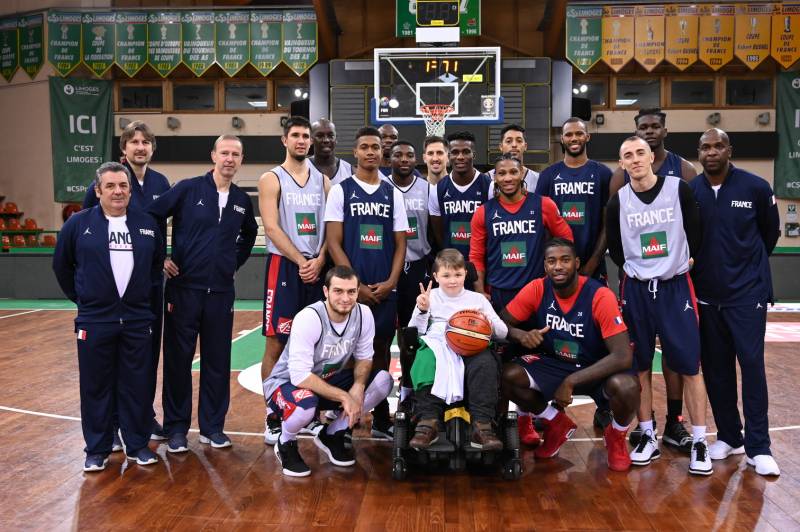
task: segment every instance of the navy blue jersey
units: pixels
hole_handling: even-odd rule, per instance
[[[658,175],[669,176],[674,176],[683,179],[681,160],[681,157],[670,151],[666,151],[666,158],[658,169],[654,169],[654,173]],[[630,182],[630,177],[626,170],[624,172],[624,183],[626,184]]]
[[[606,166],[594,160],[589,160],[580,168],[570,168],[562,161],[549,166],[540,174],[536,191],[539,194],[550,197],[557,205],[561,215],[570,226],[581,263],[585,264],[593,254],[603,227],[603,211],[609,198],[609,187],[612,171]],[[601,260],[598,266],[598,273],[605,274],[605,263]]]
[[[716,194],[704,173],[699,174],[689,183],[698,204],[703,230],[703,238],[699,251],[694,255],[695,263],[691,273],[698,299],[714,305],[729,306],[761,303],[772,300],[772,284],[768,257],[776,245],[780,226],[778,210],[772,189],[768,183],[760,177],[731,165],[730,171]]]
[[[509,212],[498,199],[492,198],[486,204],[484,209],[486,232],[486,282],[492,287],[507,289],[520,288],[533,279],[543,275],[543,249],[546,240],[542,212],[542,196],[528,192],[522,205],[516,213]]]
[[[394,187],[382,179],[374,193],[369,194],[353,179],[346,179],[340,183],[343,193],[343,249],[360,279],[361,283],[372,284],[385,281],[390,277],[395,246],[394,231]]]
[[[437,198],[443,227],[442,248],[454,248],[461,252],[464,257],[468,259],[471,233],[470,223],[473,215],[477,208],[489,199],[488,193],[491,180],[487,174],[479,174],[465,192],[459,192],[452,180],[449,174],[437,184]]]

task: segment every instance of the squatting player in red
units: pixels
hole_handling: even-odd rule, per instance
[[[544,443],[533,452],[537,458],[553,458],[576,429],[576,425],[562,410],[571,403],[574,394],[589,395],[597,402],[604,398],[610,403],[613,419],[604,432],[609,468],[616,471],[627,471],[631,464],[626,442],[627,429],[639,405],[639,383],[632,370],[633,358],[628,334],[613,293],[598,281],[578,274],[580,261],[572,241],[556,238],[546,244],[544,250],[544,265],[546,277],[529,282],[501,313],[501,317],[509,326],[508,338],[540,353],[520,356],[504,367],[501,385],[505,396],[544,421]],[[515,328],[530,318],[535,322],[532,331]]]

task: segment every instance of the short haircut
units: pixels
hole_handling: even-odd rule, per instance
[[[127,177],[129,187],[131,184],[131,174],[127,167],[123,163],[113,162],[106,162],[96,169],[94,185],[98,190],[101,186],[101,178],[105,173],[114,172],[124,172]]]
[[[142,121],[137,120],[129,123],[123,130],[119,142],[120,150],[124,153],[127,142],[133,139],[136,133],[137,132],[141,132],[143,137],[150,142],[154,151],[156,147],[156,138],[151,129]]]
[[[577,250],[575,244],[571,241],[567,239],[560,237],[556,237],[551,239],[545,244],[543,252],[546,256],[547,251],[551,248],[556,247],[566,247],[570,249],[573,255],[577,257]]]
[[[510,131],[516,131],[522,133],[524,139],[525,137],[525,132],[526,132],[525,128],[517,124],[508,124],[501,129],[500,136],[501,142],[506,133]]]
[[[466,269],[466,265],[464,257],[461,252],[453,248],[447,248],[442,250],[436,255],[433,266],[433,272],[438,272],[441,268],[460,269]]]
[[[662,126],[665,125],[666,118],[666,114],[659,108],[644,108],[639,110],[638,114],[634,117],[634,121],[637,127],[639,119],[645,116],[657,116],[661,122]]]
[[[243,152],[243,144],[241,140],[238,136],[230,134],[221,135],[215,140],[212,151],[215,152],[219,143],[226,140],[235,141],[239,143],[242,148]]]
[[[524,167],[522,161],[518,158],[509,153],[501,154],[497,159],[495,163],[495,168],[501,161],[514,161],[520,168]]]
[[[644,142],[648,147],[649,149],[649,145],[643,138],[636,135],[632,135],[624,139],[622,143],[620,145],[620,158],[621,156],[621,148],[624,143],[629,142],[637,141]]]
[[[381,138],[381,134],[377,128],[370,126],[366,126],[359,129],[354,136],[354,140],[357,142],[360,137],[367,136],[373,136]]]
[[[407,146],[411,147],[416,153],[416,149],[414,145],[410,141],[404,140],[400,140],[396,141],[391,145],[390,150],[393,151],[395,147],[402,146]]]
[[[586,122],[582,119],[577,117],[571,117],[566,120],[563,123],[561,127],[562,131],[567,124],[574,123],[579,123],[583,125],[584,130],[587,130]]]
[[[448,149],[449,144],[447,140],[439,136],[431,135],[433,136],[427,136],[424,141],[423,146],[423,152],[427,150],[428,146],[435,143],[442,143],[445,149]]]
[[[449,143],[451,143],[456,140],[467,141],[471,142],[473,145],[476,144],[476,138],[474,134],[468,131],[459,131],[450,134],[446,137]]]
[[[288,118],[285,122],[283,128],[283,136],[287,136],[292,127],[300,127],[305,128],[311,130],[311,124],[308,119],[302,116],[295,115]]]
[[[330,269],[326,274],[324,280],[324,285],[326,288],[330,288],[331,281],[334,277],[347,280],[355,278],[357,285],[360,283],[358,276],[354,269],[349,266],[343,265],[337,265]]]

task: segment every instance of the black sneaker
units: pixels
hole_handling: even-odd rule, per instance
[[[152,422],[151,432],[150,439],[156,441],[160,441],[167,440],[168,438],[163,429],[162,425],[160,424],[154,419]]]
[[[610,410],[606,408],[596,408],[593,419],[593,426],[604,431],[606,427],[611,424],[612,420],[612,414]]]
[[[352,449],[353,431],[353,429],[349,428],[345,430],[344,441],[344,445],[346,449]]]
[[[392,441],[394,440],[394,429],[393,425],[390,421],[382,422],[382,421],[373,419],[371,431],[371,436],[375,438],[384,439]]]
[[[691,453],[693,439],[686,429],[681,416],[676,420],[666,422],[662,438],[663,442],[687,454]]]
[[[315,436],[314,441],[315,445],[326,454],[333,464],[339,466],[351,466],[355,464],[355,457],[353,451],[346,448],[344,442],[345,430],[339,431],[332,435],[328,434],[326,430],[322,430]]]
[[[105,469],[108,462],[108,456],[103,454],[90,454],[86,456],[83,468],[84,471],[89,472],[94,472],[101,471]]]
[[[298,445],[296,439],[282,444],[278,440],[274,447],[274,451],[277,458],[282,467],[282,471],[284,475],[295,477],[302,477],[309,476],[311,472],[299,453]]]
[[[282,431],[282,423],[280,418],[273,414],[269,414],[266,418],[265,426],[266,425],[264,436],[264,442],[268,445],[273,445],[277,443]]]
[[[631,445],[635,447],[638,446],[642,433],[641,428],[637,421],[636,427],[630,432],[629,437],[629,441]],[[656,433],[657,431],[657,425],[654,412],[652,412],[651,418],[653,421],[653,432]]]
[[[232,443],[229,437],[221,432],[208,435],[200,434],[199,438],[200,444],[210,444],[212,448],[224,448],[231,447]]]
[[[158,456],[151,450],[147,447],[142,447],[144,448],[137,450],[139,451],[128,453],[126,450],[126,456],[128,460],[135,461],[139,465],[143,466],[156,464],[158,461]]]
[[[189,451],[187,438],[185,434],[181,433],[177,433],[169,436],[169,439],[167,445],[167,451],[171,453],[181,453]]]

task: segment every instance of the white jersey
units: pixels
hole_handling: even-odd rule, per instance
[[[338,158],[337,161],[336,171],[333,176],[329,176],[331,182],[331,186],[339,183],[345,179],[351,176],[354,172],[353,168],[351,164],[345,160]],[[316,167],[312,162],[312,166]]]
[[[280,192],[278,210],[279,224],[281,229],[300,253],[309,258],[318,256],[323,242],[325,225],[323,219],[325,208],[324,177],[312,164],[307,164],[308,178],[304,186],[300,186],[290,174],[281,165],[269,170],[277,175],[280,186]],[[269,253],[283,255],[267,237],[266,246]]]
[[[413,177],[410,185],[404,188],[397,185],[391,177],[384,179],[402,193],[409,227],[406,231],[406,251],[405,262],[419,261],[430,253],[431,247],[428,238],[428,215],[429,185],[425,178]]]
[[[528,192],[535,192],[539,178],[539,173],[525,167],[525,174],[523,178],[523,181]],[[489,188],[489,199],[494,197],[495,182],[494,184],[495,169],[491,169],[488,173],[491,179],[491,182]]]

